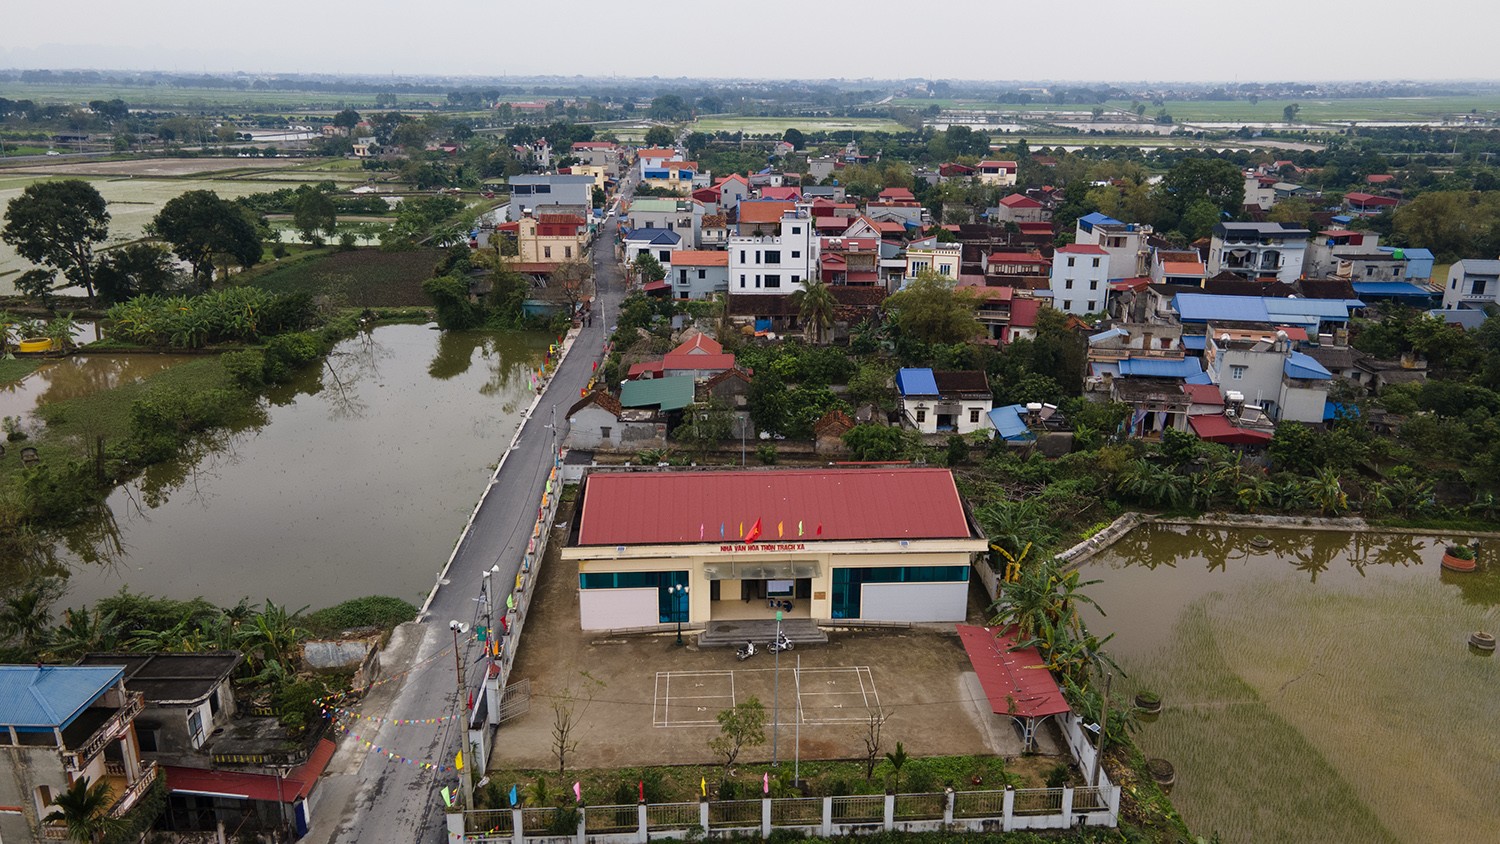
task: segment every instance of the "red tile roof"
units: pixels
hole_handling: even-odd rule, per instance
[[[778,187],[768,186],[760,189],[760,195],[763,199],[786,200],[796,200],[801,198],[801,193],[800,188],[793,186],[788,186]]]
[[[1352,192],[1345,195],[1346,201],[1366,205],[1385,205],[1394,206],[1398,204],[1398,200],[1390,197],[1378,196],[1362,192]]]
[[[741,523],[747,532],[759,518],[764,542],[786,541],[968,538],[972,535],[951,473],[944,469],[848,469],[699,472],[671,472],[647,474],[592,474],[586,482],[580,520],[579,546],[718,542],[720,524],[726,541],[739,541]],[[796,537],[799,519],[803,525],[803,537]],[[779,538],[777,524],[785,525]]]
[[[662,360],[662,366],[664,374],[668,374],[674,371],[685,371],[698,370],[719,372],[735,368],[735,355],[725,353],[707,354],[667,353]]]
[[[261,774],[235,771],[163,766],[168,790],[263,801],[293,803],[307,796],[327,766],[336,748],[334,742],[322,738],[307,761],[279,780],[274,774]]]
[[[771,223],[779,221],[786,212],[794,210],[795,206],[794,202],[774,200],[742,201],[739,206],[739,224]]]
[[[633,380],[641,377],[647,374],[658,375],[663,372],[663,360],[653,360],[636,363],[632,365],[628,371],[627,378]]]
[[[1168,261],[1163,263],[1163,271],[1165,275],[1175,276],[1188,275],[1201,276],[1206,272],[1203,263],[1192,262]]]
[[[1037,264],[1041,265],[1050,264],[1051,260],[1044,258],[1039,252],[997,252],[988,255],[988,262],[992,264],[999,263],[1010,263]]]
[[[649,148],[638,150],[636,154],[639,159],[670,159],[675,157],[679,153],[674,149]]]
[[[1052,235],[1053,231],[1053,224],[1049,222],[1021,222],[1016,225],[1023,234],[1032,235]]]
[[[1041,304],[1040,300],[1027,297],[1013,299],[1010,324],[1011,329],[1036,327]]]
[[[728,252],[724,251],[696,250],[681,250],[672,253],[669,262],[671,266],[722,266],[727,267]]]
[[[1100,246],[1092,244],[1070,244],[1054,250],[1056,253],[1073,254],[1104,255],[1110,254]]]
[[[691,338],[683,342],[669,352],[669,354],[688,354],[692,353],[715,354],[723,354],[723,346],[713,338],[701,333],[697,333]],[[728,254],[726,253],[709,253],[713,254]]]
[[[1224,401],[1217,386],[1210,384],[1184,384],[1181,389],[1189,398],[1191,403],[1209,405],[1222,406]]]
[[[1002,168],[1013,171],[1017,169],[1017,165],[1015,161],[999,160],[986,160],[979,162],[978,167],[982,169],[987,167],[994,168]]]
[[[1198,415],[1189,417],[1189,423],[1195,433],[1202,439],[1228,444],[1268,444],[1273,438],[1271,433],[1253,429],[1240,428],[1221,415]]]
[[[911,190],[904,188],[895,187],[883,189],[878,195],[878,199],[888,201],[915,201],[914,195]]]
[[[1000,200],[1001,205],[1012,208],[1041,208],[1041,203],[1023,194],[1013,194],[1005,197]]]

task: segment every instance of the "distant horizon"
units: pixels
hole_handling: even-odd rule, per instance
[[[949,0],[928,10],[895,0],[867,0],[854,10],[787,0],[762,0],[752,8],[715,4],[666,16],[604,0],[576,0],[564,7],[455,0],[438,7],[416,8],[390,0],[367,0],[357,8],[298,0],[265,0],[227,16],[221,7],[196,0],[141,0],[135,3],[76,0],[61,10],[41,4],[11,4],[0,39],[0,67],[134,69],[171,73],[344,74],[494,78],[539,76],[609,78],[629,67],[628,79],[900,80],[913,78],[978,81],[1015,76],[1064,83],[1109,79],[1154,80],[1164,83],[1222,80],[1231,85],[1253,72],[1288,81],[1354,82],[1374,78],[1420,82],[1494,79],[1497,67],[1489,50],[1455,44],[1455,34],[1494,32],[1500,22],[1500,5],[1488,0],[1428,0],[1418,9],[1396,0],[1330,0],[1306,10],[1305,25],[1285,14],[1261,26],[1258,11],[1170,0],[1139,0],[1127,7],[1101,0],[1079,0],[1062,11],[1039,3],[1004,7],[981,0]]]

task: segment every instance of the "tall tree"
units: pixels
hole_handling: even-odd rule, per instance
[[[975,303],[972,297],[956,290],[953,282],[935,273],[925,272],[910,282],[899,292],[886,299],[883,306],[900,335],[923,343],[952,344],[972,340],[982,329],[975,318]]]
[[[170,252],[159,245],[150,243],[136,243],[108,251],[100,259],[95,275],[99,296],[104,302],[112,304],[125,301],[138,295],[161,293],[171,284],[177,274]]]
[[[825,342],[826,333],[833,327],[837,303],[827,285],[820,280],[808,280],[803,288],[792,294],[792,303],[799,308],[799,314],[810,342],[817,344]]]
[[[673,132],[668,128],[664,126],[653,126],[645,133],[644,142],[650,147],[666,147],[671,145],[674,140]]]
[[[264,252],[254,221],[242,207],[207,190],[187,191],[167,202],[148,227],[148,232],[170,244],[175,254],[192,266],[194,279],[205,288],[212,283],[216,259],[232,260],[241,266],[248,267],[258,262]]]
[[[361,122],[361,117],[359,113],[351,108],[346,108],[334,115],[332,122],[334,126],[347,130],[351,130]]]
[[[336,207],[332,199],[323,191],[314,186],[304,185],[298,189],[293,205],[293,222],[304,242],[317,247],[323,246],[325,233],[332,233],[336,226]]]
[[[72,283],[83,287],[90,298],[94,297],[95,246],[107,239],[110,217],[105,200],[93,186],[82,180],[69,180],[33,183],[7,204],[4,229],[0,229],[0,239],[13,246],[20,255],[28,260],[61,273]]]
[[[1231,162],[1220,159],[1194,157],[1185,159],[1169,171],[1161,183],[1162,188],[1179,215],[1183,214],[1198,200],[1207,199],[1220,210],[1232,214],[1240,212],[1244,196],[1244,181],[1240,169]]]

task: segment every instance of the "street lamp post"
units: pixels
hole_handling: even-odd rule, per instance
[[[455,620],[450,620],[450,629],[453,634],[457,683],[457,694],[456,711],[461,715],[466,712],[465,681],[463,669],[463,656],[459,646],[459,635],[468,631],[468,625]],[[458,772],[465,810],[473,808],[472,789],[472,779],[467,765]],[[466,738],[460,738],[460,753],[465,748],[468,723],[463,718],[459,724],[459,735]]]
[[[679,602],[676,614],[677,628],[675,645],[683,646],[682,631],[683,617],[686,613],[688,608],[686,603],[689,587],[684,584],[678,584],[670,588],[675,600]]]

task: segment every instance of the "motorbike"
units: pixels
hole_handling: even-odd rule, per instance
[[[792,650],[794,645],[783,632],[776,637],[776,639],[768,644],[769,650],[773,653]]]
[[[736,656],[739,661],[743,661],[755,655],[757,650],[753,642],[747,642],[744,646],[736,650]]]

